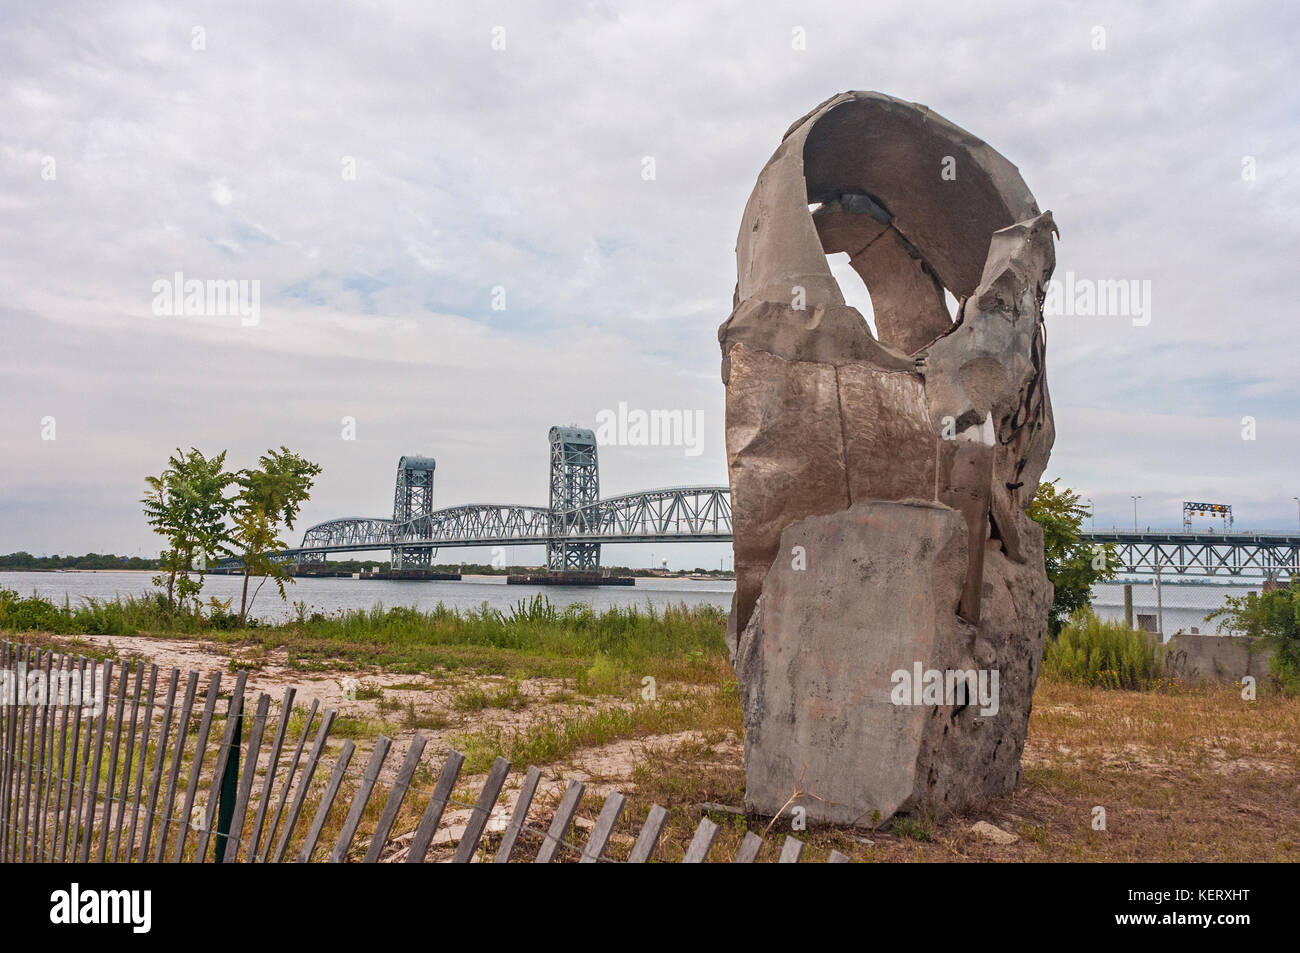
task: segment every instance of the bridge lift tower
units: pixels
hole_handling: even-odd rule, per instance
[[[403,456],[398,462],[392,519],[400,534],[427,538],[432,532],[431,516],[433,509],[433,492],[436,463],[433,458],[422,456]],[[405,549],[397,545],[391,551],[391,565],[393,570],[406,569],[427,569],[432,565],[433,549],[427,547]]]
[[[550,454],[549,538],[547,544],[547,572],[600,573],[600,543],[572,542],[562,538],[575,531],[579,533],[599,533],[599,527],[586,524],[600,498],[597,444],[593,430],[570,427],[552,427],[549,432]]]

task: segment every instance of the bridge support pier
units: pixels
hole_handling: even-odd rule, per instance
[[[599,481],[597,444],[593,430],[568,427],[552,427],[549,432],[550,452],[550,537],[547,542],[547,576],[559,573],[573,573],[598,576],[600,568],[600,543],[570,541],[567,537],[574,532],[598,534],[601,527],[586,524],[591,505],[599,502]]]
[[[550,585],[573,586],[635,586],[635,578],[604,575],[598,572],[549,572],[545,573],[513,574],[507,576],[507,585]]]
[[[431,532],[431,515],[433,511],[433,488],[436,463],[432,457],[404,456],[399,460],[396,478],[393,514],[394,528],[399,537],[428,538]],[[391,551],[391,570],[429,570],[432,564],[433,549],[427,547],[410,549],[395,545]]]

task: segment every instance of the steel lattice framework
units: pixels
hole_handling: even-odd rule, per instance
[[[1285,577],[1300,572],[1300,534],[1242,533],[1238,534],[1162,533],[1158,532],[1138,533],[1113,531],[1084,533],[1084,538],[1098,544],[1112,543],[1124,571],[1136,573],[1155,573],[1158,567],[1161,573],[1210,577],[1217,576]]]
[[[430,518],[433,511],[434,478],[436,463],[433,458],[420,456],[403,456],[399,461],[397,470],[392,521],[404,528],[402,533],[426,539],[431,532]],[[393,568],[428,568],[431,564],[432,550],[426,547],[411,549],[395,545],[391,554]]]
[[[439,547],[546,545],[549,571],[598,572],[602,543],[661,542],[716,542],[732,540],[732,517],[729,487],[712,485],[654,489],[599,499],[598,444],[592,431],[573,427],[553,427],[550,431],[550,505],[474,504],[432,509],[435,462],[431,457],[404,456],[398,463],[392,518],[356,517],[329,520],[306,529],[301,546],[277,554],[277,558],[322,563],[328,553],[391,550],[394,568],[429,567]],[[1247,532],[1215,534],[1166,531],[1128,532],[1114,530],[1081,534],[1088,542],[1113,545],[1123,572],[1269,578],[1300,573],[1300,534]]]
[[[554,524],[550,508],[502,504],[473,504],[434,510],[428,520],[429,535],[417,535],[415,524],[400,524],[386,518],[339,518],[307,528],[301,546],[283,553],[302,562],[321,560],[327,553],[372,551],[400,547],[407,551],[423,549],[431,552],[441,547],[580,543],[681,542],[718,542],[731,540],[731,516],[729,490],[726,486],[697,486],[654,490],[613,497],[583,507],[568,520],[566,535],[556,538],[550,534]]]
[[[599,502],[599,476],[597,444],[593,430],[570,427],[552,427],[549,432],[550,454],[550,514],[547,547],[547,571],[598,572],[600,564],[600,544],[596,542],[574,542],[575,537],[590,537],[600,535],[590,521],[592,505]]]
[[[557,521],[548,507],[484,504],[457,506],[433,511],[425,521],[398,522],[381,518],[343,518],[319,524],[306,530],[301,547],[281,554],[302,562],[323,560],[328,552],[370,551],[400,547],[406,552],[423,550],[431,554],[440,547],[538,544],[554,548],[565,544],[655,542],[718,542],[732,539],[732,519],[729,489],[724,486],[695,486],[649,490],[612,497],[577,507]],[[1193,534],[1157,531],[1145,533],[1114,531],[1082,533],[1087,542],[1113,545],[1123,572],[1142,574],[1156,572],[1202,577],[1285,577],[1300,572],[1300,534],[1271,533]]]
[[[599,499],[598,443],[592,430],[554,426],[550,431],[550,506],[542,507],[507,504],[470,504],[432,510],[435,461],[428,457],[402,457],[398,464],[393,518],[357,517],[333,519],[306,529],[300,548],[283,551],[277,557],[305,563],[324,561],[328,553],[391,550],[394,568],[429,567],[439,547],[546,545],[549,571],[599,572],[600,544],[626,542],[716,542],[732,540],[732,522],[729,489],[725,486],[691,486],[656,489]]]

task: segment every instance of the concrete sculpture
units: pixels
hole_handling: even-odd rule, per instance
[[[983,142],[924,107],[877,93],[851,92],[832,98],[792,125],[760,175],[746,207],[737,245],[738,278],[732,314],[720,328],[737,589],[728,632],[745,712],[746,807],[770,816],[797,805],[809,820],[864,825],[901,813],[945,813],[1015,787],[1051,601],[1040,528],[1026,515],[1055,436],[1045,376],[1042,304],[1054,263],[1053,219],[1039,209],[1015,167]],[[847,305],[825,256],[845,251],[870,292],[878,338],[858,310]],[[946,303],[945,288],[959,304],[953,317]]]

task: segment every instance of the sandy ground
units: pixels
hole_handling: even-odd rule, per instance
[[[414,729],[401,728],[389,734],[393,743],[380,775],[381,784],[392,783],[417,732],[428,741],[421,762],[437,772],[456,734],[493,728],[522,729],[546,719],[554,720],[586,712],[596,700],[601,707],[631,707],[630,702],[606,696],[553,703],[547,699],[566,688],[561,679],[533,677],[517,683],[528,704],[518,710],[495,708],[457,711],[453,701],[459,692],[475,687],[490,691],[503,689],[512,681],[504,677],[461,672],[419,676],[357,670],[352,676],[363,690],[378,687],[389,704],[412,705],[422,715],[436,713],[447,717],[446,726]],[[587,785],[587,798],[602,797],[614,789],[626,794],[633,786],[633,770],[648,749],[666,750],[687,742],[703,743],[701,733],[691,731],[620,741],[596,748],[581,749],[562,762],[547,766],[537,796],[541,803],[557,800],[571,779]],[[246,684],[246,711],[253,711],[257,695],[266,693],[272,698],[272,722],[287,688],[296,689],[294,707],[307,708],[313,699],[342,716],[353,716],[396,727],[403,713],[384,714],[378,698],[349,698],[347,675],[304,672],[288,667],[286,653],[280,649],[257,659],[260,669],[249,671]],[[164,684],[171,668],[199,672],[201,687],[215,670],[223,674],[223,688],[233,684],[229,662],[242,659],[219,644],[197,640],[92,635],[79,638],[106,648],[110,642],[123,659],[138,657],[159,665],[159,685]],[[741,740],[731,737],[712,747],[717,756],[740,760]],[[510,803],[523,780],[522,765],[508,777],[502,798]],[[369,752],[373,738],[356,738],[355,765]],[[476,789],[484,777],[463,774],[456,787]],[[342,742],[332,738],[331,748],[336,751]]]

